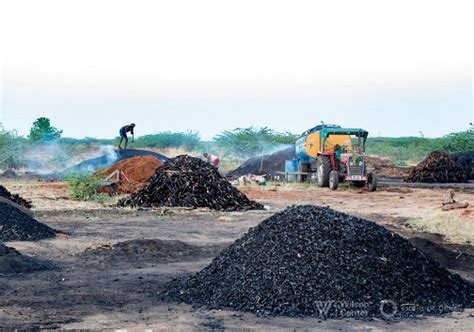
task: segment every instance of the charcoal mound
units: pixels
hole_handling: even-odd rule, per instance
[[[181,241],[175,240],[149,239],[136,239],[128,241],[120,242],[113,245],[104,245],[97,248],[87,249],[84,253],[83,257],[90,257],[92,256],[101,257],[108,260],[121,260],[125,259],[130,260],[141,259],[151,259],[162,262],[178,261],[179,260],[190,257],[204,255],[213,252],[211,248],[189,244]]]
[[[474,151],[467,151],[463,152],[460,152],[454,153],[450,155],[451,159],[457,163],[459,167],[463,168],[467,174],[469,180],[474,180]]]
[[[6,169],[2,174],[1,172],[0,177],[10,179],[17,179],[19,177],[17,173],[14,170],[10,169]]]
[[[322,318],[349,318],[348,313],[358,312],[353,318],[368,319],[375,317],[386,318],[394,314],[398,317],[412,317],[416,315],[437,315],[457,309],[473,306],[472,298],[473,286],[440,266],[404,239],[373,222],[338,212],[329,208],[312,206],[292,206],[264,221],[218,255],[209,266],[191,277],[176,279],[169,283],[161,296],[164,301],[175,301],[215,308],[227,308],[259,314],[315,317]]]
[[[20,210],[6,203],[0,202],[0,241],[37,241],[42,239],[53,238],[59,232],[46,225],[39,222]]]
[[[32,206],[31,202],[26,200],[19,195],[10,193],[6,188],[1,185],[0,186],[0,196],[5,198],[15,203],[28,209],[30,209]]]
[[[166,156],[152,151],[136,149],[124,149],[122,150],[115,150],[115,155],[112,159],[110,155],[105,155],[98,157],[86,160],[65,170],[61,174],[62,177],[66,176],[70,174],[79,173],[90,173],[102,168],[106,168],[110,167],[113,163],[121,161],[127,159],[142,156],[151,156],[156,158],[163,162],[169,159]]]
[[[214,210],[229,211],[234,211],[256,209],[263,209],[262,205],[249,199],[221,175],[215,167],[199,159],[184,155],[182,155],[170,160],[156,170],[155,174],[151,177],[142,189],[119,201],[118,205],[123,207],[127,206],[134,207],[174,207],[209,208]]]
[[[277,176],[277,172],[284,172],[285,168],[285,164],[286,160],[295,158],[295,150],[294,146],[292,146],[269,155],[265,155],[251,158],[246,161],[236,169],[228,173],[227,176],[231,178],[238,178],[238,177],[250,174],[261,175],[266,175],[270,178]]]
[[[0,244],[0,276],[11,276],[19,274],[28,273],[38,271],[49,270],[53,268],[53,265],[47,262],[43,262],[34,258],[23,255],[13,248],[8,247],[1,243]]]
[[[457,162],[452,159],[447,151],[434,151],[423,161],[410,171],[409,175],[403,180],[407,182],[428,183],[467,183],[469,179],[469,175],[464,168],[459,166]]]

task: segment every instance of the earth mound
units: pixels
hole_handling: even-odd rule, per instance
[[[121,172],[121,181],[115,192],[119,194],[129,194],[134,192],[141,188],[155,173],[156,169],[162,165],[162,162],[154,156],[139,156],[122,160],[116,163],[104,171],[98,172],[101,177],[106,177],[118,171]],[[122,178],[122,173],[126,177]]]
[[[54,267],[49,263],[40,261],[34,258],[23,255],[16,250],[12,248],[6,246],[2,243],[0,243],[0,277],[5,276],[11,276],[20,274],[52,269]]]

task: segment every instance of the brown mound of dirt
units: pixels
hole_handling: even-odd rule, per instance
[[[31,257],[23,255],[16,250],[12,248],[6,246],[2,243],[0,243],[0,276],[11,276],[19,274],[28,273],[36,271],[47,270],[54,268],[50,263],[44,262],[39,261]]]
[[[389,159],[372,156],[367,158],[367,162],[369,169],[375,171],[379,177],[388,178],[401,179],[407,177],[412,169],[412,167],[401,167],[397,166]]]
[[[121,180],[114,192],[118,194],[127,194],[135,192],[143,186],[155,173],[156,169],[162,165],[162,162],[158,159],[152,156],[139,156],[122,160],[116,163],[104,171],[100,172],[100,173],[104,178],[117,171],[124,173],[119,176]],[[105,187],[102,191],[108,191]]]

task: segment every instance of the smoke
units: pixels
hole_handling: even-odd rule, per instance
[[[105,156],[107,165],[111,165],[117,161],[118,156],[112,145],[99,146],[93,147],[87,147],[76,145],[66,145],[53,141],[46,144],[40,144],[27,147],[23,157],[26,170],[32,172],[40,174],[49,174],[56,173],[89,159],[99,157]],[[97,168],[91,167],[90,171],[94,172]]]

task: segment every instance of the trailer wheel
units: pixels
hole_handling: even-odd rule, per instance
[[[329,175],[329,188],[332,190],[337,190],[339,182],[339,175],[337,171],[333,170],[332,170]]]
[[[368,176],[368,190],[371,192],[375,192],[377,188],[377,175],[374,173],[369,173]]]
[[[328,158],[324,156],[320,156],[317,161],[317,171],[318,185],[321,187],[328,187],[329,185],[330,162],[329,158]]]

